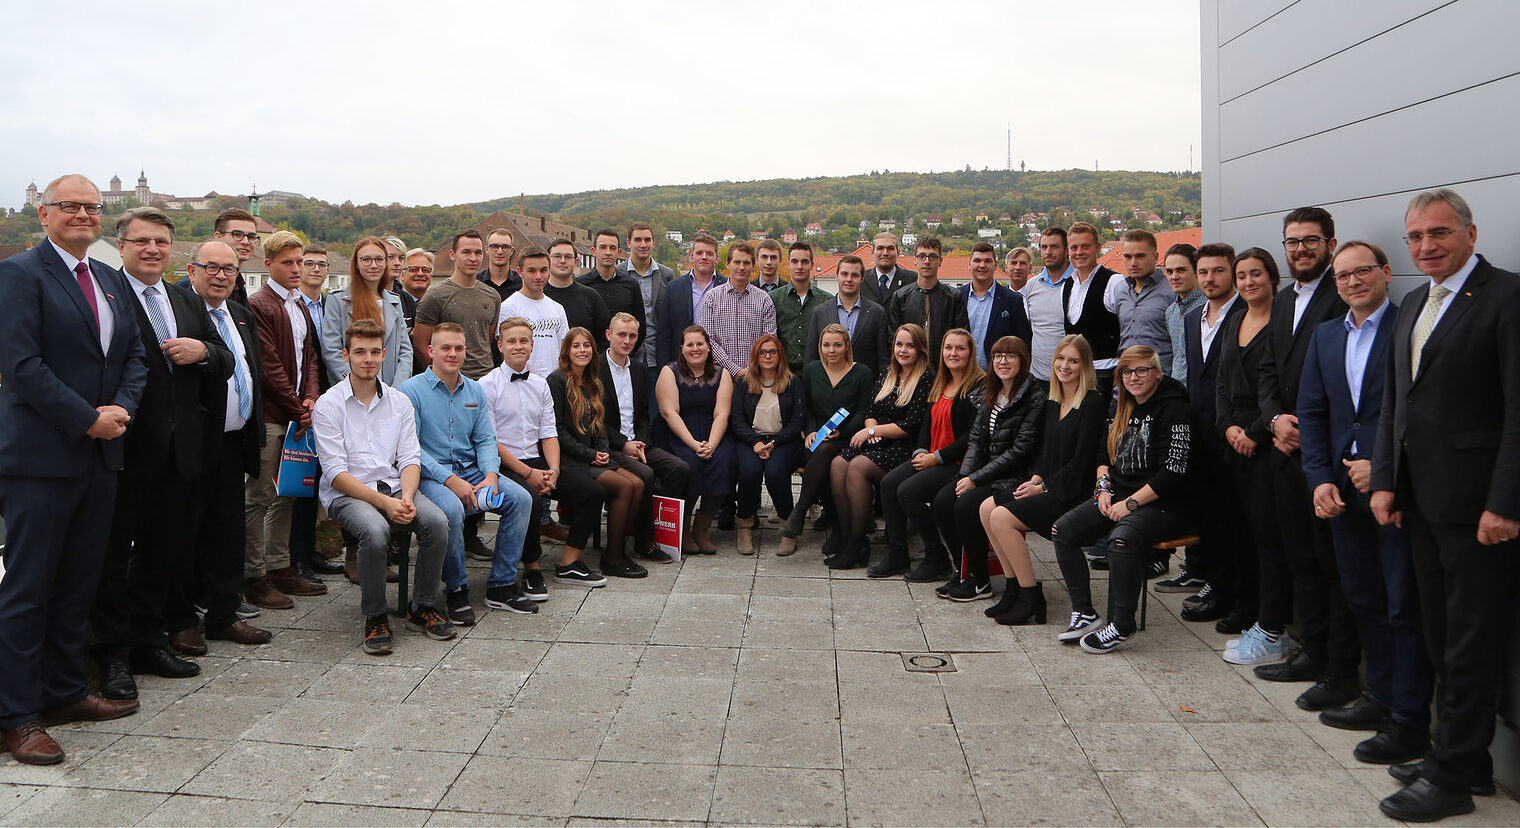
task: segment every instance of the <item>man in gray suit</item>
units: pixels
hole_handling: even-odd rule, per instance
[[[875,373],[883,369],[889,352],[885,310],[877,303],[866,298],[862,292],[864,264],[860,257],[848,255],[842,258],[838,266],[837,286],[839,291],[837,297],[820,305],[813,313],[808,329],[805,361],[809,362],[819,358],[818,347],[820,332],[830,323],[842,324],[850,333],[851,346],[855,361],[864,364]]]
[[[617,273],[628,275],[638,283],[644,304],[644,332],[632,357],[636,364],[646,365],[647,387],[652,389],[657,381],[660,364],[654,342],[660,323],[657,312],[666,285],[676,276],[670,268],[653,260],[652,254],[655,244],[653,229],[649,224],[640,222],[632,225],[629,232],[629,258],[616,266]],[[651,417],[658,414],[653,394],[650,394]]]
[[[900,252],[899,239],[895,234],[884,232],[878,234],[873,241],[874,266],[865,274],[861,288],[861,295],[879,305],[885,306],[889,298],[900,288],[917,281],[919,273],[899,267],[897,263]]]

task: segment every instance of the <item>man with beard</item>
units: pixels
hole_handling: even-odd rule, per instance
[[[1037,378],[1048,381],[1053,360],[1058,343],[1066,335],[1063,291],[1066,280],[1075,276],[1075,269],[1068,260],[1068,237],[1064,228],[1053,226],[1043,230],[1039,246],[1044,268],[1024,285],[1022,292],[1032,330],[1031,349],[1031,371]]]

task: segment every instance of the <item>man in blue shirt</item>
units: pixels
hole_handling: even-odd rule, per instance
[[[433,367],[398,387],[413,403],[421,452],[421,480],[418,491],[438,506],[448,518],[448,547],[442,570],[448,614],[451,622],[467,626],[476,622],[469,600],[465,563],[464,522],[467,514],[482,511],[480,497],[494,494],[502,499],[488,508],[499,515],[490,575],[487,580],[486,606],[525,614],[536,612],[536,607],[522,592],[516,578],[531,511],[531,496],[523,487],[498,475],[500,463],[494,426],[484,393],[479,384],[461,374],[467,345],[462,327],[445,321],[434,328],[429,349]]]

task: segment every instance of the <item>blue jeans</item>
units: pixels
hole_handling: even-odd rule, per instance
[[[491,571],[487,581],[487,588],[515,584],[531,510],[531,497],[527,491],[507,478],[499,475],[497,489],[505,495],[505,501],[500,509],[492,511],[499,515],[499,524],[495,539]],[[447,591],[456,591],[468,585],[468,576],[465,569],[464,522],[467,513],[461,500],[444,483],[423,479],[418,490],[443,511],[448,521],[448,542],[442,570],[442,578]],[[454,472],[473,486],[484,479],[485,474],[473,466]]]

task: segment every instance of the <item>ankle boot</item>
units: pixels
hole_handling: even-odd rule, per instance
[[[703,554],[713,554],[717,553],[717,548],[709,535],[709,530],[713,523],[715,516],[698,514],[694,517],[693,528],[693,536],[699,551]]]
[[[795,507],[783,525],[780,532],[783,539],[789,538],[794,539],[802,533],[804,526],[804,522],[807,510]]]
[[[996,603],[984,610],[984,616],[991,618],[995,618],[1013,608],[1019,593],[1019,587],[1015,579],[1009,578],[1006,583],[1004,590]]]
[[[1045,625],[1047,617],[1047,606],[1041,582],[1037,582],[1033,587],[1017,587],[1017,597],[1013,607],[1006,612],[996,617],[997,624],[1013,626],[1024,625],[1032,623]]]
[[[869,562],[870,544],[864,535],[851,537],[845,544],[843,550],[825,562],[828,569],[853,569],[864,565]]]
[[[889,542],[886,554],[878,563],[869,567],[866,575],[871,578],[885,578],[903,574],[908,570],[908,553],[905,543]]]
[[[682,554],[687,556],[700,554],[701,550],[698,545],[694,535],[693,524],[695,517],[695,513],[688,513],[683,533],[682,546]]]
[[[751,527],[750,518],[740,518],[736,530],[736,543],[739,554],[752,557],[755,553],[753,538],[754,529]]]
[[[794,554],[796,550],[796,538],[783,535],[780,540],[776,552],[777,557],[785,557]]]
[[[946,551],[943,546],[937,546],[933,548],[926,548],[921,563],[907,572],[904,579],[910,582],[932,582],[942,580],[950,576],[954,571]]]
[[[837,555],[844,549],[846,538],[842,529],[836,527],[834,530],[830,531],[822,547],[822,551],[825,561]]]
[[[351,546],[346,546],[343,567],[343,572],[348,581],[358,586],[360,581],[355,547]]]

